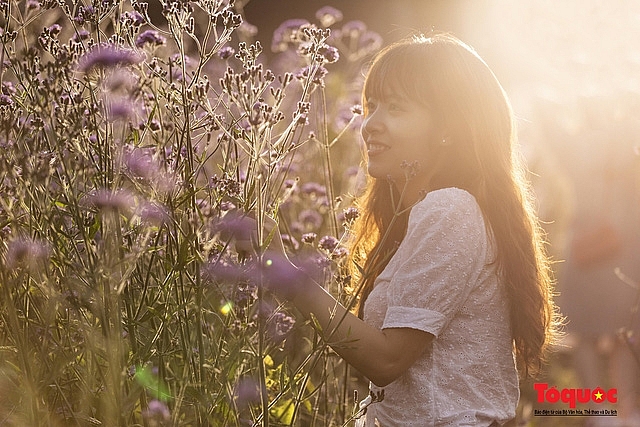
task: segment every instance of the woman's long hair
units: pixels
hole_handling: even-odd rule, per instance
[[[366,77],[363,96],[364,106],[371,96],[381,100],[389,90],[426,105],[433,114],[448,144],[425,142],[435,145],[422,166],[430,171],[427,191],[450,187],[462,188],[474,196],[482,211],[489,230],[497,246],[496,263],[509,300],[511,328],[518,367],[524,378],[539,372],[547,346],[558,337],[559,318],[553,302],[553,279],[542,231],[532,205],[529,187],[521,161],[514,151],[516,138],[512,112],[506,94],[490,69],[472,49],[454,37],[446,34],[437,34],[430,36],[417,36],[394,44],[382,50],[374,60]],[[362,214],[352,230],[351,258],[352,275],[357,278],[359,294],[358,314],[362,317],[364,303],[373,287],[375,279],[385,267],[406,232],[409,212],[403,213],[394,208],[392,200],[398,200],[399,190],[384,180],[370,177],[365,192],[358,200]]]

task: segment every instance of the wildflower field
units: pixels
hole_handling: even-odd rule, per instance
[[[344,241],[350,222],[359,214],[350,204],[362,180],[357,132],[362,65],[383,42],[361,22],[342,22],[340,11],[324,7],[314,16],[282,23],[271,40],[256,41],[256,28],[244,21],[241,0],[161,0],[161,19],[151,19],[148,4],[138,1],[0,0],[0,312],[0,425],[23,426],[336,426],[349,425],[354,406],[353,383],[347,368],[328,347],[326,334],[312,321],[296,321],[291,308],[261,285],[295,286],[298,273],[262,256],[276,233],[264,232],[277,223],[288,257],[313,268],[314,277],[347,305],[353,303],[344,266],[346,253]]]

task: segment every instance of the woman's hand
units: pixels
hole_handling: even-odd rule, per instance
[[[276,221],[267,215],[263,215],[257,220],[253,212],[244,213],[238,210],[227,212],[222,223],[222,236],[223,240],[233,241],[236,252],[243,258],[264,253],[269,251],[280,254],[282,256],[287,257],[280,232]]]
[[[314,282],[311,278],[312,274],[305,265],[297,266],[291,262],[286,252],[277,223],[274,219],[266,215],[256,219],[252,213],[243,213],[236,210],[227,213],[221,226],[221,237],[233,245],[240,259],[247,261],[245,265],[249,267],[248,275],[250,279],[267,288],[277,295],[288,300],[292,299],[307,286]]]

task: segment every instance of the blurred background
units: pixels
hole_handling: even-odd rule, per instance
[[[246,20],[258,28],[257,39],[268,43],[274,30],[285,20],[298,18],[315,22],[315,12],[323,6],[332,6],[343,12],[343,22],[359,20],[381,36],[386,44],[415,32],[435,30],[451,32],[475,48],[494,71],[510,96],[517,118],[522,151],[527,160],[538,201],[538,209],[548,235],[549,249],[556,261],[560,310],[567,317],[566,338],[553,357],[544,381],[559,388],[618,388],[618,403],[608,406],[618,412],[618,417],[588,417],[558,418],[528,417],[530,425],[640,426],[638,410],[638,376],[637,313],[640,273],[639,145],[640,141],[640,1],[565,0],[561,1],[541,0],[512,1],[508,0],[364,0],[334,1],[252,0],[244,5]],[[559,406],[538,404],[531,386],[523,385],[524,411]]]

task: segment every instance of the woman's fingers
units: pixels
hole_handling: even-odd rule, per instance
[[[261,216],[262,225],[261,223],[262,232],[259,236],[260,225],[257,219],[253,217],[253,212],[245,213],[238,210],[234,210],[226,214],[220,227],[220,235],[223,240],[228,241],[233,241],[236,251],[242,256],[247,256],[254,253],[264,252],[268,250],[276,252],[286,256],[285,250],[277,223],[274,219],[266,215]]]

